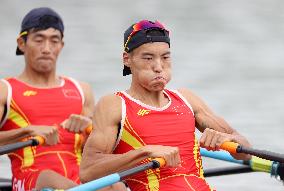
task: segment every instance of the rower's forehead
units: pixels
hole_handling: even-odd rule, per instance
[[[137,48],[132,51],[134,55],[135,54],[139,54],[141,55],[150,54],[160,54],[158,55],[170,54],[170,48],[168,43],[162,42],[152,42],[150,43],[146,43]]]
[[[49,29],[39,30],[35,30],[31,29],[28,34],[31,37],[43,37],[47,38],[54,37],[62,38],[62,35],[60,31],[54,28],[47,28]]]

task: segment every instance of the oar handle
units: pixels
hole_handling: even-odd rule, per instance
[[[156,158],[152,159],[153,164],[154,162],[153,168],[157,168],[164,167],[166,164],[166,162],[164,158],[160,157],[158,158]],[[158,166],[155,166],[156,165]]]
[[[227,151],[232,154],[236,154],[237,153],[237,149],[239,146],[239,144],[238,143],[230,142],[225,142],[219,147],[222,149]]]
[[[34,140],[34,144],[31,146],[43,145],[45,143],[45,139],[41,136],[34,136],[36,137],[32,137],[31,140]]]

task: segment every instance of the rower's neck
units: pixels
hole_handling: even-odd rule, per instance
[[[43,88],[51,88],[59,86],[61,84],[61,80],[57,75],[56,77],[55,72],[45,74],[32,72],[26,70],[16,78],[34,87]]]
[[[126,91],[129,95],[137,100],[138,100],[147,105],[155,107],[160,108],[168,104],[169,100],[169,98],[165,95],[163,91],[149,91],[145,89],[134,89],[130,88],[130,89]]]

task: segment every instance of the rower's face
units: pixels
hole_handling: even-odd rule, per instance
[[[56,66],[56,62],[59,54],[64,45],[60,31],[53,28],[49,28],[45,30],[35,31],[29,32],[26,42],[19,43],[19,39],[18,41],[18,45],[20,49],[24,52],[26,63],[31,68],[37,72],[42,73],[47,73],[52,71],[55,70]]]
[[[135,49],[130,53],[124,53],[124,64],[131,68],[132,75],[132,79],[134,83],[138,83],[149,90],[156,91],[160,91],[164,89],[166,85],[171,79],[171,60],[170,49],[168,44],[164,42],[154,42],[152,43],[146,43]]]

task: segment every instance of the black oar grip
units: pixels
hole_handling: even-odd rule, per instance
[[[7,154],[16,150],[19,149],[29,146],[35,146],[44,144],[45,140],[43,137],[39,136],[36,136],[32,138],[22,142],[19,142],[6,145],[0,147],[0,155],[2,155]]]
[[[165,165],[165,160],[162,158],[156,158],[151,161],[145,164],[140,165],[138,166],[125,171],[123,171],[118,173],[121,179],[127,176],[133,175],[133,174],[150,169],[152,169],[162,167]]]
[[[45,139],[41,136],[36,136],[30,139],[33,140],[33,145],[31,146],[43,145],[45,143]]]
[[[153,167],[151,168],[157,168],[164,167],[166,164],[166,162],[164,158],[154,158],[151,162],[153,163]]]
[[[24,147],[30,146],[34,144],[34,140],[26,140],[28,141],[14,143],[12,144],[5,145],[0,147],[0,155],[8,154],[9,153],[14,151],[18,149],[20,149]]]

